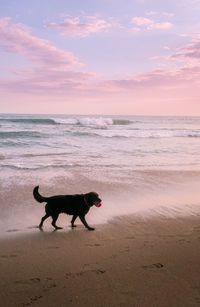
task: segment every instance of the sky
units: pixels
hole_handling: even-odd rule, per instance
[[[36,0],[32,1],[22,0],[0,0],[0,113],[24,113],[89,114],[138,115],[169,115],[200,116],[200,0],[98,0]]]

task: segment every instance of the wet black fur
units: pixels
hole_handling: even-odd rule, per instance
[[[52,224],[55,229],[62,229],[55,224],[60,213],[65,213],[73,216],[71,222],[71,227],[77,227],[73,224],[78,216],[88,230],[94,230],[94,228],[90,227],[87,223],[85,219],[85,215],[89,212],[90,208],[95,204],[100,204],[101,200],[96,192],[91,192],[86,194],[68,195],[59,195],[48,197],[44,197],[39,194],[39,186],[36,186],[33,190],[33,195],[36,200],[41,203],[46,202],[45,210],[46,214],[43,216],[39,225],[39,228],[42,229],[43,223],[48,217],[52,216]]]

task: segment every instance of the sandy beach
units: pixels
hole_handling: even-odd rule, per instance
[[[200,306],[200,209],[199,202],[200,168],[199,118],[123,117],[40,116],[2,115],[0,119],[1,129],[0,182],[0,304],[4,307],[46,306],[51,307],[117,307],[175,307]],[[36,227],[44,214],[45,203],[37,203],[33,197],[33,188],[38,185],[41,195],[47,197],[55,195],[83,194],[93,191],[97,192],[102,200],[101,208],[92,207],[86,218],[89,225],[96,228],[95,232],[86,230],[78,218],[76,230],[69,228],[71,217],[61,214],[56,224],[64,229],[54,232],[50,218],[45,221],[43,233]]]
[[[26,232],[10,232],[8,237],[0,240],[0,259],[1,271],[0,288],[2,306],[100,306],[139,306],[143,307],[158,306],[200,306],[200,268],[199,264],[200,254],[200,215],[186,218],[168,218],[161,216],[146,219],[139,217],[120,217],[105,225],[98,225],[95,231],[87,231],[80,224],[74,231],[68,228],[60,231],[53,231],[49,226],[42,232],[37,229],[30,229]]]

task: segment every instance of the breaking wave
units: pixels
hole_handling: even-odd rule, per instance
[[[66,119],[58,118],[54,118],[55,123],[59,124],[72,125],[76,125],[90,127],[90,126],[95,127],[105,127],[111,125],[115,124],[114,123],[112,118],[107,118],[97,117],[99,118],[93,117],[85,117],[83,118],[64,118]]]
[[[5,118],[0,118],[0,122],[8,122],[19,124],[24,124],[45,125],[76,125],[90,127],[88,126],[97,127],[104,127],[112,125],[128,125],[132,123],[133,123],[133,121],[125,119],[114,119],[107,117],[79,117],[63,118],[59,117],[51,118],[28,118],[30,117],[24,118],[14,118],[6,117],[8,118],[3,117]]]

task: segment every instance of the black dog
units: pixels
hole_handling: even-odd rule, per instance
[[[94,230],[94,228],[90,227],[85,220],[85,216],[93,205],[97,207],[101,207],[101,200],[96,192],[91,192],[86,194],[74,195],[60,195],[48,197],[44,197],[39,194],[38,190],[40,186],[36,186],[33,190],[33,195],[36,200],[41,203],[46,201],[45,212],[46,210],[46,215],[42,217],[39,227],[41,230],[43,223],[48,217],[52,216],[52,225],[57,229],[63,229],[55,225],[56,221],[60,213],[65,213],[69,215],[73,215],[71,222],[72,229],[73,227],[77,227],[73,224],[78,216],[88,230]]]

